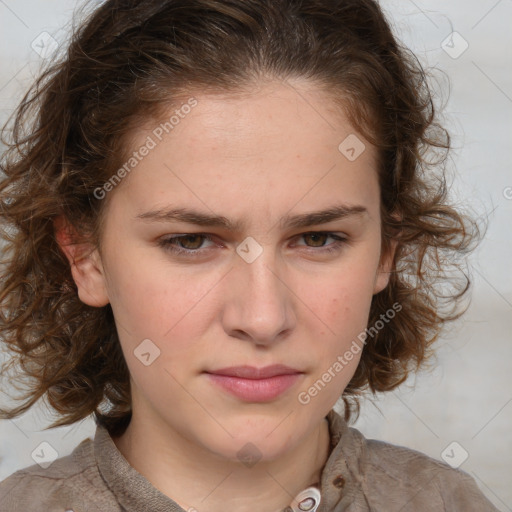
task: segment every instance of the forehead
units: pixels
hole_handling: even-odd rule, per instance
[[[347,136],[356,134],[340,105],[344,105],[341,92],[336,94],[304,79],[268,80],[240,90],[225,92],[206,92],[199,89],[180,90],[174,105],[170,107],[162,107],[158,119],[148,118],[144,124],[134,128],[127,137],[125,146],[130,151],[140,145],[147,136],[153,137],[155,145],[196,150],[187,154],[187,158],[200,157],[208,150],[216,151],[223,157],[239,157],[246,160],[265,154],[257,152],[262,146],[284,155],[291,149],[298,157],[325,150],[329,151],[338,146]],[[176,159],[183,155],[184,151],[175,152]],[[369,156],[374,156],[371,150]]]
[[[119,188],[132,201],[140,202],[140,208],[155,207],[155,201],[164,204],[181,199],[180,207],[192,203],[221,210],[223,205],[243,209],[243,205],[274,209],[279,202],[288,209],[300,200],[305,205],[312,202],[334,203],[345,197],[350,202],[375,201],[376,163],[374,148],[359,136],[330,95],[311,84],[300,82],[272,82],[244,92],[224,94],[204,94],[196,90],[184,95],[181,103],[169,109],[157,120],[150,120],[133,132],[128,140],[128,156],[146,147],[145,156],[139,160]]]

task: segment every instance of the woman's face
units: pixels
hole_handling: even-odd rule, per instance
[[[374,148],[354,136],[354,129],[321,91],[302,81],[288,85],[276,82],[262,86],[247,96],[194,95],[196,106],[169,111],[166,127],[158,121],[137,132],[130,143],[135,154],[121,183],[110,191],[99,271],[91,304],[111,303],[124,356],[131,374],[134,418],[176,433],[198,447],[232,460],[248,442],[256,446],[262,458],[270,460],[293,448],[318,426],[342,393],[355,371],[361,355],[359,336],[367,324],[372,295],[382,290],[388,283],[388,266],[379,267],[381,243],[378,183]],[[268,375],[226,370],[227,375],[212,375],[229,367],[263,368],[283,364]],[[311,215],[336,209],[337,214]]]

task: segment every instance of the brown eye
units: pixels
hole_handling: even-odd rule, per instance
[[[212,241],[211,237],[207,235],[198,233],[179,235],[161,239],[158,241],[158,245],[168,251],[177,255],[195,257],[205,253],[211,247],[203,247],[203,243],[206,241]]]
[[[326,253],[339,252],[343,245],[347,243],[347,238],[328,232],[311,232],[307,233],[304,233],[299,237],[304,239],[307,245],[304,246],[300,244],[299,247],[301,246],[318,253]],[[325,243],[327,238],[332,238],[335,242],[326,245]]]
[[[205,237],[201,235],[195,234],[185,235],[185,236],[173,238],[176,240],[180,247],[191,250],[195,250],[201,248],[202,242]]]
[[[215,249],[215,244],[210,235],[199,233],[192,233],[190,234],[182,234],[160,239],[157,244],[167,251],[181,257],[193,258],[206,256],[210,249]],[[338,253],[349,240],[345,237],[328,232],[310,232],[301,234],[298,238],[306,239],[306,245],[301,244],[297,245],[312,253],[326,254],[331,253]],[[327,239],[333,238],[334,243],[326,244]],[[202,245],[207,241],[212,242],[209,246]]]
[[[313,245],[311,246],[316,247],[322,247],[325,240],[329,235],[325,233],[308,233],[303,235],[304,239],[312,241]]]

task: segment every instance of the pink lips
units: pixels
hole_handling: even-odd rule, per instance
[[[276,398],[296,383],[303,373],[297,370],[284,365],[272,365],[260,369],[249,366],[242,366],[230,367],[212,371],[206,373],[213,382],[221,387],[226,391],[245,401],[260,402],[270,401]]]

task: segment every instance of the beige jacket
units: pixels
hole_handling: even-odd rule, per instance
[[[499,512],[480,491],[472,477],[465,472],[410,449],[366,438],[356,429],[349,426],[333,409],[327,416],[331,439],[331,452],[323,470],[320,485],[320,505],[309,510],[319,512]],[[159,491],[124,459],[104,427],[97,426],[94,440],[86,439],[79,444],[70,455],[57,459],[45,470],[37,464],[15,472],[0,483],[0,512],[186,512],[171,499]],[[260,512],[256,502],[253,511]],[[231,512],[228,503],[225,511]]]

